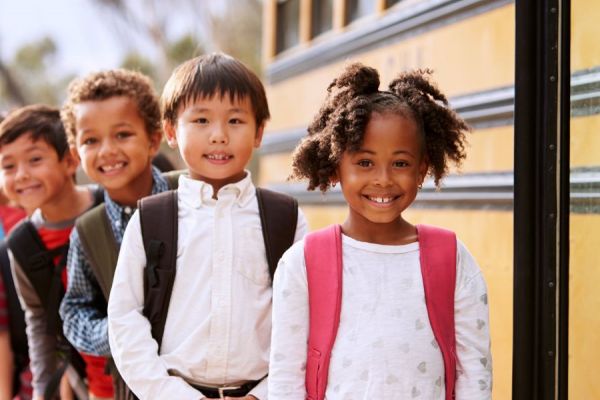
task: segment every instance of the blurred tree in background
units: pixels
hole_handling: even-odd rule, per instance
[[[142,2],[131,0],[88,0],[89,5],[98,9],[99,16],[111,26],[116,49],[120,49],[124,55],[120,64],[113,67],[123,67],[141,71],[153,79],[159,92],[174,67],[187,59],[207,52],[222,51],[237,57],[260,74],[262,5],[260,0],[237,1],[233,0],[149,0]],[[56,60],[60,55],[60,43],[55,43],[51,37],[43,37],[36,41],[24,44],[10,59],[3,60],[0,56],[0,109],[8,109],[26,104],[41,102],[58,106],[64,98],[66,85],[74,76],[74,71],[60,69]]]

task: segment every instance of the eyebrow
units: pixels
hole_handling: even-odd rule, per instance
[[[249,113],[249,111],[239,107],[234,107],[229,109],[228,108],[227,112],[234,113]],[[192,107],[190,111],[199,113],[204,112],[208,112],[212,111],[211,109],[204,107]]]
[[[110,128],[113,129],[124,127],[132,128],[134,126],[127,122],[120,122],[111,126]],[[88,128],[81,131],[81,134],[84,134],[95,131],[96,130],[92,128]]]
[[[377,153],[373,151],[368,149],[363,149],[361,148],[354,153],[357,154],[365,154],[374,155]],[[391,154],[396,155],[405,154],[414,157],[414,156],[411,152],[404,150],[398,150],[396,151]]]

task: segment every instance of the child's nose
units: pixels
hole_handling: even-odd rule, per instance
[[[22,164],[17,164],[17,168],[15,178],[16,180],[20,180],[25,179],[29,177],[29,172],[27,166]]]
[[[215,125],[211,132],[209,139],[211,144],[227,144],[228,142],[228,136],[226,131],[223,127],[219,125]]]
[[[386,168],[383,167],[376,170],[375,183],[377,185],[382,186],[386,186],[390,184],[391,184],[391,180],[390,171]]]
[[[107,139],[102,141],[100,148],[100,154],[103,155],[111,154],[115,152],[117,147],[113,141],[114,140]]]

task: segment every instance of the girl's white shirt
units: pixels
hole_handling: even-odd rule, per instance
[[[326,396],[327,400],[365,399],[445,399],[443,360],[428,318],[420,267],[418,242],[405,245],[382,245],[357,241],[343,234],[343,278],[342,305],[339,329],[332,352]],[[305,400],[304,386],[308,329],[308,297],[304,251],[304,241],[300,241],[287,251],[280,261],[274,282],[273,307],[273,325],[269,382],[269,400]],[[477,263],[460,240],[457,247],[457,275],[455,297],[455,319],[458,363],[457,368],[456,400],[483,400],[491,398],[492,374],[486,285]]]

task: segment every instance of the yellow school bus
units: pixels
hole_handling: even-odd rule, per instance
[[[594,364],[600,357],[600,291],[593,288],[600,280],[600,257],[594,254],[600,247],[600,51],[599,1],[593,0],[554,1],[462,0],[269,0],[263,1],[263,55],[264,77],[272,115],[260,150],[258,183],[296,196],[313,229],[343,221],[347,212],[339,186],[327,194],[305,191],[306,183],[288,182],[292,152],[324,98],[327,86],[349,61],[359,61],[379,70],[383,86],[400,71],[415,68],[433,68],[433,77],[459,114],[470,124],[468,157],[460,171],[452,171],[439,192],[428,181],[406,215],[411,222],[435,224],[454,230],[478,261],[488,283],[494,372],[494,399],[526,399],[549,398],[600,399],[600,384]],[[533,107],[531,118],[556,117],[558,129],[546,123],[539,132],[555,132],[562,144],[549,144],[550,154],[564,154],[545,161],[563,166],[563,185],[555,192],[568,196],[550,216],[556,222],[549,231],[539,225],[546,244],[556,244],[548,254],[559,255],[550,264],[551,279],[532,277],[534,287],[541,287],[539,294],[523,295],[520,260],[530,252],[518,236],[539,218],[520,217],[522,177],[530,167],[542,171],[545,147],[532,149],[540,158],[522,155],[520,141],[529,135],[524,124],[526,109],[518,106],[526,96],[527,72],[518,61],[528,58],[522,40],[539,44],[538,70],[530,78],[558,97],[536,95],[543,107]],[[552,325],[537,324],[531,330],[521,316],[522,306],[537,310],[537,296],[543,296],[550,290],[550,311],[539,311],[553,319]],[[522,367],[533,365],[532,389],[522,389]],[[548,350],[540,345],[533,355],[521,350],[523,343],[548,343],[552,344]],[[538,39],[527,36],[534,21],[538,21]],[[568,110],[561,117],[535,110]],[[557,74],[541,77],[557,65]],[[548,239],[544,232],[554,232],[557,237]],[[555,187],[542,184],[544,190]],[[544,271],[543,261],[537,270]]]

